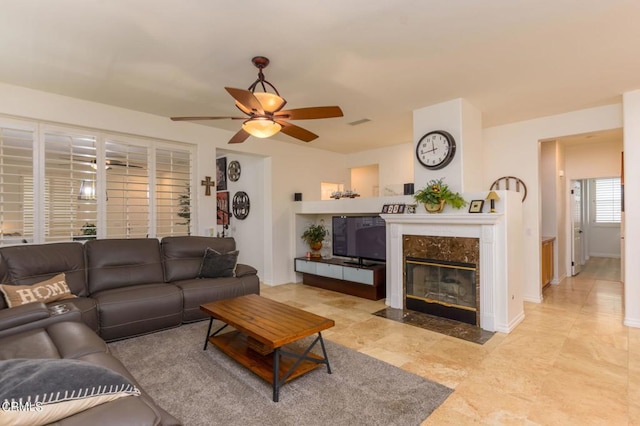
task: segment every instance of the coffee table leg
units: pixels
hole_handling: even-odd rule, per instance
[[[209,340],[208,340],[210,335],[213,322],[214,318],[212,317],[210,317],[207,334],[206,334],[204,346],[203,350],[205,350],[207,349]]]
[[[209,338],[217,335],[217,334],[228,326],[228,324],[225,324],[215,332],[211,334],[210,335],[212,326],[215,317],[211,317],[210,320],[204,346],[203,350],[206,350],[208,346]]]
[[[320,332],[318,332],[318,335],[322,350],[324,358],[326,362],[328,373],[328,374],[332,374],[331,368],[329,362],[327,353],[325,347],[324,342],[322,336]]]
[[[273,363],[273,402],[279,402],[279,389],[280,385],[279,372],[280,352],[280,348],[276,348],[273,353],[273,358],[274,356]]]

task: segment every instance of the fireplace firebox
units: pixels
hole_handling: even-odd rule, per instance
[[[477,266],[471,263],[455,262],[425,258],[405,257],[406,288],[405,305],[409,309],[456,320],[478,326],[477,313],[478,308],[476,286],[476,274]]]

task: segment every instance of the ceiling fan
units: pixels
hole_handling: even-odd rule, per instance
[[[342,110],[337,106],[312,107],[286,110],[281,110],[287,102],[279,94],[276,88],[264,78],[263,69],[267,67],[270,62],[268,58],[261,56],[252,58],[252,63],[259,69],[258,78],[247,90],[228,87],[224,87],[235,100],[236,107],[247,116],[243,117],[212,116],[198,117],[170,117],[174,121],[188,121],[225,119],[244,120],[242,127],[231,139],[228,143],[242,143],[251,135],[261,138],[266,138],[272,136],[281,131],[287,135],[306,142],[310,142],[319,136],[301,127],[291,124],[287,120],[301,120],[331,118],[344,116]],[[271,88],[275,93],[267,92],[267,86]],[[260,86],[263,91],[254,91]]]

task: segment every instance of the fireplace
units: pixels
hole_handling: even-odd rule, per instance
[[[430,214],[381,214],[387,224],[387,278],[386,303],[390,308],[406,309],[406,258],[414,258],[476,265],[475,276],[477,325],[487,331],[511,332],[524,317],[523,302],[523,289],[525,265],[523,259],[522,203],[519,194],[501,190],[500,197],[505,213],[485,214],[452,213]]]
[[[480,299],[479,294],[481,285],[479,268],[480,250],[479,238],[424,235],[410,235],[403,235],[404,295],[404,308],[410,309],[445,318],[452,319],[479,326]]]
[[[476,272],[477,268],[476,264],[423,258],[407,257],[405,261],[406,277],[406,284],[405,305],[407,309],[413,310],[460,321],[478,326],[477,315]]]

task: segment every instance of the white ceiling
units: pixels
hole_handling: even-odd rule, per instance
[[[236,115],[236,108],[223,86],[246,88],[258,75],[250,60],[260,54],[272,59],[264,74],[288,102],[287,108],[340,105],[346,115],[342,118],[295,122],[320,135],[310,146],[346,153],[412,141],[412,110],[462,96],[482,111],[484,127],[618,102],[623,92],[640,88],[640,0],[374,0],[272,1],[158,0],[1,0],[0,5],[0,81],[164,116]],[[207,124],[237,131],[240,122],[227,120]],[[355,127],[347,124],[365,118],[373,120]],[[281,134],[282,141],[304,144]]]

